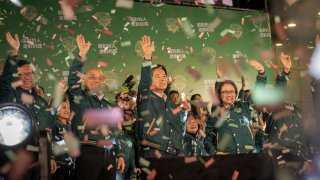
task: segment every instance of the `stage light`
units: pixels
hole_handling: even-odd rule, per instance
[[[275,46],[279,47],[284,45],[280,43],[276,43]]]
[[[287,26],[290,28],[296,27],[296,24],[294,23],[289,23]]]
[[[31,115],[26,108],[20,105],[13,103],[2,103],[4,104],[0,104],[0,150],[1,148],[8,149],[13,149],[19,146],[24,144],[30,137],[32,133],[33,129],[33,125],[34,121]]]

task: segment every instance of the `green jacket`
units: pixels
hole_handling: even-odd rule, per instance
[[[207,121],[206,132],[206,136],[204,144],[206,149],[209,154],[212,154],[216,151],[234,154],[237,153],[246,153],[255,151],[255,143],[253,135],[251,131],[251,120],[254,116],[252,109],[253,102],[249,96],[248,101],[236,101],[232,107],[225,111],[225,116],[210,116]],[[266,83],[266,76],[263,74],[257,74],[256,86],[260,86]],[[221,83],[215,86],[217,89],[221,84]],[[217,108],[216,106],[211,108]]]
[[[95,129],[89,128],[84,126],[83,119],[86,110],[95,109],[100,109],[111,108],[114,106],[110,102],[103,98],[101,100],[95,95],[91,94],[85,90],[82,90],[81,86],[80,79],[76,74],[78,72],[82,72],[82,68],[84,64],[77,57],[73,62],[69,70],[68,85],[68,90],[67,92],[69,96],[70,102],[70,109],[74,112],[74,116],[72,120],[71,127],[72,131],[80,138],[80,143],[82,144],[98,146],[103,147],[99,145],[99,141],[109,140],[114,142],[114,136],[109,137],[105,137],[104,135],[99,132],[98,134],[94,133],[90,133]]]
[[[125,179],[129,179],[137,176],[137,174],[135,171],[136,167],[135,160],[135,156],[134,143],[131,136],[129,131],[125,130],[124,129],[116,138],[117,144],[119,144],[120,145],[115,148],[117,154],[119,150],[118,147],[121,147],[122,149],[123,155],[124,153],[125,167],[124,171],[122,174],[122,178]]]
[[[8,55],[3,71],[3,72],[0,78],[0,103],[9,102],[15,102],[25,106],[33,116],[35,118],[38,130],[44,130],[48,128],[52,129],[55,125],[54,117],[52,115],[47,102],[45,99],[37,95],[35,89],[32,89],[30,92],[18,87],[16,89],[12,88],[11,83],[17,81],[15,74],[17,74],[17,68],[18,56],[12,56]],[[24,105],[21,96],[23,92],[29,95],[33,96],[34,100],[32,105]]]
[[[169,97],[167,97],[166,101],[160,97],[150,90],[151,80],[152,73],[151,62],[145,62],[141,70],[141,78],[138,89],[138,102],[137,100],[138,117],[137,126],[139,143],[143,146],[145,146],[160,150],[161,151],[170,153],[175,154],[179,154],[183,153],[182,142],[182,126],[180,118],[178,113],[174,115],[172,111],[174,108],[174,104],[170,102]]]
[[[57,119],[56,128],[56,134],[54,138],[53,142],[59,144],[60,142],[64,142],[63,135],[64,133],[68,133],[72,132],[70,124],[65,124],[62,122],[58,120]],[[69,169],[74,169],[75,167],[75,158],[73,158],[69,156],[66,154],[61,154],[63,155],[56,156],[55,159],[57,163],[57,164],[65,166],[71,168]]]
[[[202,137],[195,137],[195,135],[191,134],[190,134],[186,132],[185,136],[184,134],[184,140],[183,144],[184,154],[186,157],[193,156],[207,156],[209,155],[205,149],[203,141],[204,141],[204,138]]]

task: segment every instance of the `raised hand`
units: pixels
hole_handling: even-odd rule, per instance
[[[59,92],[63,93],[64,94],[67,90],[68,89],[66,83],[67,82],[63,79],[61,79],[58,83],[59,88]]]
[[[90,41],[86,42],[85,41],[84,36],[80,34],[80,35],[77,36],[76,40],[78,45],[79,51],[79,56],[80,56],[82,60],[84,60],[87,54],[89,49],[90,49],[91,43]]]
[[[248,89],[247,88],[247,86],[244,76],[241,76],[242,88],[244,90]]]
[[[220,68],[218,66],[216,69],[216,73],[218,78],[221,78],[222,74],[222,72]]]
[[[259,73],[263,73],[264,71],[264,66],[262,64],[255,60],[251,60],[247,63],[254,68],[255,68],[255,71],[256,69]]]
[[[7,32],[6,35],[6,39],[8,43],[14,51],[14,53],[18,53],[20,46],[19,38],[17,34],[15,34],[15,38],[13,38],[11,34],[9,33],[11,32]]]
[[[145,35],[141,38],[140,44],[143,50],[144,54],[144,58],[147,60],[151,60],[152,58],[152,54],[154,50],[154,42],[152,42],[154,41],[150,42],[150,37]]]
[[[280,59],[284,67],[284,71],[285,73],[289,73],[292,65],[291,58],[292,57],[288,56],[286,57],[284,53],[282,51],[280,54]]]
[[[174,83],[176,79],[175,80],[175,75],[171,74],[172,75],[169,75],[167,83],[168,86],[170,86]]]

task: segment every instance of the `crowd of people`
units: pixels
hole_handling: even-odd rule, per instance
[[[52,179],[139,179],[141,172],[141,161],[152,158],[166,158],[234,154],[263,153],[271,150],[275,157],[291,154],[298,163],[295,167],[290,167],[293,173],[300,174],[305,174],[309,172],[311,163],[310,148],[302,123],[302,114],[294,103],[284,99],[272,105],[257,104],[253,98],[256,92],[266,88],[267,78],[263,65],[253,59],[248,62],[248,66],[255,69],[257,73],[255,86],[249,90],[243,77],[242,86],[239,91],[234,81],[225,78],[220,68],[216,69],[217,79],[215,87],[209,90],[211,99],[203,100],[200,94],[193,94],[189,100],[184,93],[170,89],[175,80],[174,76],[169,76],[166,68],[162,65],[152,63],[152,54],[154,50],[154,43],[149,36],[143,36],[140,41],[144,54],[144,59],[141,70],[141,77],[137,92],[132,90],[133,84],[127,82],[115,98],[115,102],[111,102],[106,99],[104,93],[104,83],[105,77],[101,69],[92,66],[84,73],[82,69],[85,63],[91,60],[86,58],[92,44],[84,39],[84,35],[78,35],[76,39],[80,54],[73,60],[69,70],[68,82],[60,81],[57,86],[58,96],[48,102],[43,98],[44,88],[35,84],[33,69],[28,61],[20,59],[18,55],[20,45],[18,35],[13,36],[8,32],[5,38],[12,49],[6,61],[0,81],[0,102],[13,102],[24,105],[36,119],[36,131],[46,131],[50,137],[53,149],[50,163]],[[279,92],[285,92],[291,69],[291,58],[286,56],[282,53],[279,57],[284,68],[282,73],[276,78],[274,88]],[[108,118],[97,124],[92,123],[88,115],[90,110],[96,113],[109,113],[109,118],[117,119],[116,125],[112,126]],[[31,168],[23,171],[25,179],[40,179],[39,168]],[[77,151],[77,143],[66,151],[56,153],[56,149],[59,145],[74,142],[75,136],[81,146]],[[3,176],[8,179],[16,176],[9,170]],[[38,146],[38,142],[32,140],[30,144]],[[35,152],[33,156],[35,162],[39,154]],[[114,117],[120,111],[121,118]]]

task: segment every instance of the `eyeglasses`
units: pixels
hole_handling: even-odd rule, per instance
[[[32,72],[28,72],[30,73],[26,73],[18,74],[18,75],[23,78],[32,77],[34,76],[34,73]]]
[[[226,95],[230,95],[228,94],[233,95],[235,94],[235,91],[221,91],[221,94]]]
[[[96,80],[103,81],[104,80],[103,77],[89,76],[85,77],[90,80]]]

